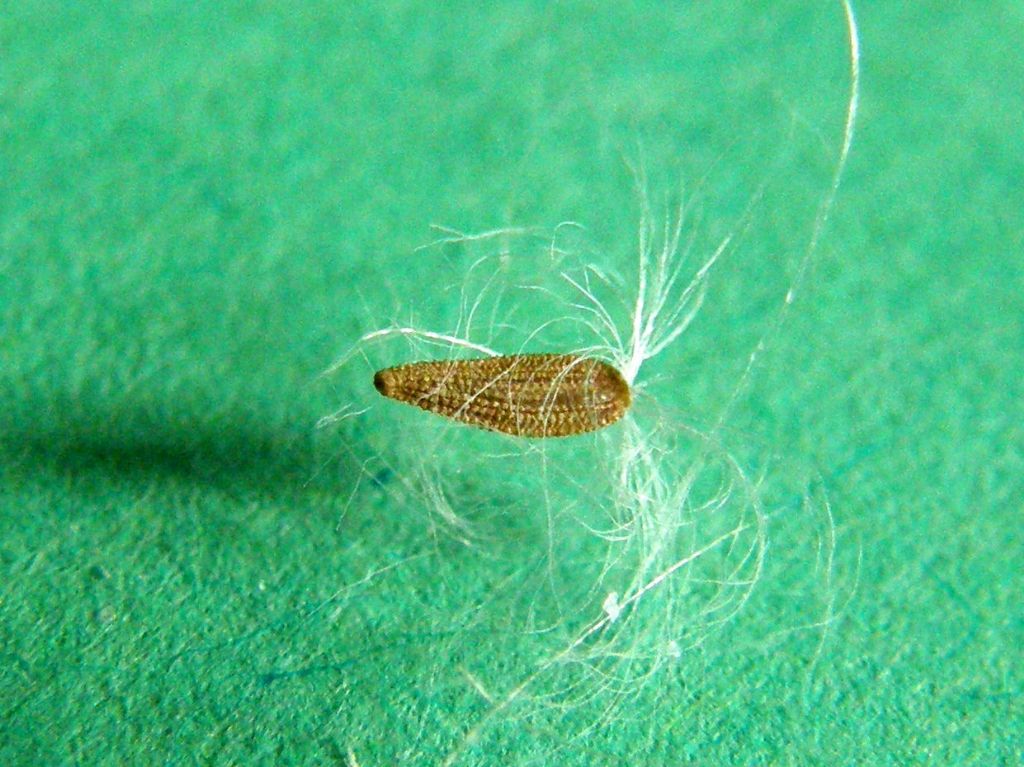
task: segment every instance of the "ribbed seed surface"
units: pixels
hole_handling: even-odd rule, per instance
[[[374,375],[374,386],[382,395],[476,427],[522,437],[559,437],[586,433],[612,424],[623,416],[632,401],[629,386],[615,368],[599,360],[569,354],[537,354],[504,356],[470,360],[450,360],[415,362],[381,370]]]

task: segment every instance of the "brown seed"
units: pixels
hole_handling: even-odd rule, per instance
[[[450,360],[415,362],[378,371],[374,377],[374,386],[382,395],[476,427],[522,437],[556,437],[580,434],[602,428],[619,420],[630,406],[631,394],[627,383],[615,368],[601,361],[570,354],[538,354],[503,356],[469,360]]]

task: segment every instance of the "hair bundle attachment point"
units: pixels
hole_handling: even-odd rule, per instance
[[[619,421],[631,404],[631,389],[617,369],[602,361],[572,354],[523,354],[466,360],[447,360],[415,362],[378,371],[374,376],[374,387],[384,396],[475,427],[521,437],[565,437],[594,431]]]

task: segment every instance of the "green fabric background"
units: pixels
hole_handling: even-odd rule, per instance
[[[425,3],[54,3],[5,3],[0,28],[0,764],[437,764],[487,709],[466,672],[499,692],[523,677],[533,660],[499,623],[508,605],[486,599],[493,568],[512,573],[533,561],[509,547],[474,552],[430,538],[416,514],[387,493],[364,487],[341,518],[357,469],[336,444],[360,432],[315,432],[314,423],[366,382],[316,376],[363,331],[390,321],[402,300],[417,300],[424,325],[444,321],[436,283],[456,281],[414,248],[430,240],[432,221],[472,230],[575,219],[620,267],[632,252],[637,207],[622,159],[643,156],[660,191],[714,164],[699,224],[710,242],[735,225],[756,185],[770,186],[735,254],[716,273],[704,312],[661,369],[672,405],[707,421],[723,403],[806,244],[838,144],[847,93],[845,31],[839,3],[779,2],[768,13],[749,3]],[[806,621],[794,582],[812,554],[773,537],[769,569],[748,607],[721,635],[585,735],[590,709],[496,718],[458,764],[1018,764],[1024,759],[1022,513],[1024,509],[1024,154],[1022,150],[1024,5],[1008,2],[858,3],[863,49],[861,121],[836,209],[805,285],[730,420],[732,441],[753,471],[764,470],[782,494],[826,491],[835,512],[845,609],[828,634],[785,630]]]

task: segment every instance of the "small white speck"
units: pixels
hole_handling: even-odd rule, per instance
[[[602,604],[602,608],[610,622],[615,622],[621,614],[622,608],[618,601],[618,596],[617,592],[610,592]]]

